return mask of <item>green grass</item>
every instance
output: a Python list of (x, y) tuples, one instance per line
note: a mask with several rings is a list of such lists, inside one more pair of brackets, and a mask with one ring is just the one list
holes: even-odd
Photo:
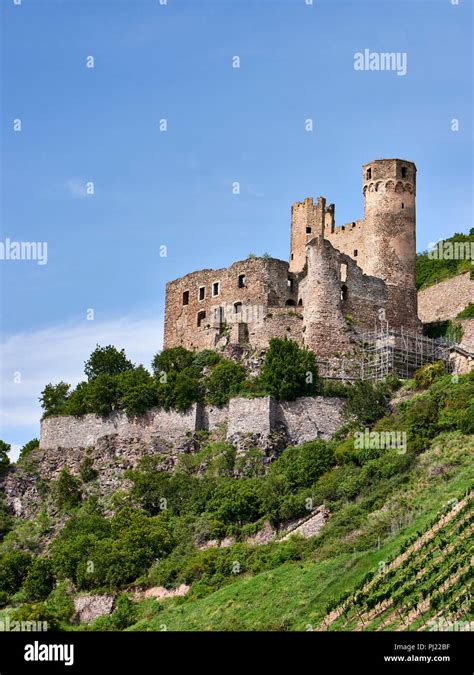
[[(418, 531), (422, 531), (438, 512), (442, 505), (466, 492), (473, 485), (474, 471), (470, 459), (474, 444), (474, 439), (458, 434), (445, 434), (434, 440), (430, 450), (420, 456), (409, 482), (388, 499), (384, 508), (396, 511), (400, 504), (416, 514), (411, 522), (383, 540), (379, 548), (343, 554), (318, 560), (325, 553), (316, 548), (312, 555), (314, 559), (283, 564), (278, 568), (255, 575), (242, 577), (201, 599), (182, 598), (164, 602), (150, 601), (139, 603), (140, 618), (128, 630), (162, 630), (181, 631), (310, 630), (318, 625), (326, 613), (326, 605), (357, 584), (370, 571), (376, 571), (380, 561), (395, 557), (402, 542)], [(342, 618), (331, 626), (331, 630), (350, 630), (353, 625)], [(377, 514), (368, 515), (367, 527)]]

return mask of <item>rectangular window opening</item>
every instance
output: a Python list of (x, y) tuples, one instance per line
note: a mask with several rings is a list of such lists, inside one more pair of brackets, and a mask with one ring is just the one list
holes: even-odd
[(219, 295), (219, 282), (214, 282), (212, 286), (212, 293), (214, 297), (218, 295)]
[(189, 304), (189, 291), (184, 291), (183, 293), (182, 302), (183, 306), (185, 306)]
[(200, 287), (199, 290), (199, 300), (201, 301), (205, 299), (205, 287)]

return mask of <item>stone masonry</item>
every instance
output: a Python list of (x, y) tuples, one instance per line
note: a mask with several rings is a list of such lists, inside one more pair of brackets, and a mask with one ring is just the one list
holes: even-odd
[(362, 166), (364, 217), (337, 228), (335, 222), (335, 206), (319, 196), (315, 204), (311, 197), (292, 205), (289, 263), (271, 258), (250, 258), (220, 270), (204, 269), (167, 283), (166, 290), (164, 348), (182, 346), (190, 350), (220, 349), (237, 344), (265, 350), (271, 337), (288, 337), (314, 351), (317, 357), (326, 357), (352, 351), (355, 333), (373, 329), (378, 320), (386, 319), (392, 329), (420, 330), (415, 282), (416, 231), (416, 167), (412, 162), (398, 159), (381, 159)]

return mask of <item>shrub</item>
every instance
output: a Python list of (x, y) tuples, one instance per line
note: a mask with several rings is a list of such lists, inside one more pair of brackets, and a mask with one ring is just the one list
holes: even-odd
[(42, 600), (46, 599), (53, 589), (54, 583), (54, 577), (52, 564), (50, 559), (46, 557), (38, 557), (33, 560), (23, 584), (23, 588), (30, 600)]
[(93, 467), (93, 460), (89, 457), (85, 457), (81, 463), (79, 467), (79, 475), (81, 479), (85, 484), (93, 480), (98, 477), (98, 472)]
[(88, 383), (86, 397), (87, 403), (91, 411), (99, 415), (108, 415), (118, 407), (119, 399), (118, 382), (117, 377), (104, 373), (98, 375)]
[(61, 382), (56, 385), (48, 384), (43, 390), (39, 399), (44, 411), (43, 415), (43, 419), (49, 416), (54, 416), (67, 414), (67, 401), (70, 385), (64, 382)]
[(221, 362), (223, 358), (222, 356), (213, 350), (207, 349), (197, 353), (194, 357), (193, 361), (193, 365), (201, 371), (205, 368), (212, 368)]
[(0, 590), (11, 595), (19, 590), (31, 566), (32, 558), (30, 554), (23, 551), (13, 550), (0, 555)]
[(474, 303), (470, 302), (463, 310), (458, 313), (456, 318), (474, 318)]
[(81, 416), (94, 411), (91, 407), (91, 403), (89, 394), (90, 388), (90, 382), (80, 382), (69, 396), (67, 400), (65, 414), (76, 416)]
[(284, 477), (290, 489), (304, 487), (308, 487), (314, 483), (320, 475), (329, 470), (334, 463), (334, 454), (333, 449), (330, 444), (322, 440), (315, 440), (296, 447), (287, 448), (277, 460), (271, 464), (269, 471), (270, 475), (280, 474)]
[(242, 365), (229, 360), (223, 360), (213, 368), (212, 372), (208, 375), (205, 381), (206, 397), (207, 401), (212, 405), (220, 406), (228, 402), (231, 397), (239, 394), (241, 385), (245, 379), (245, 370)]
[(173, 371), (178, 373), (192, 366), (195, 358), (193, 353), (180, 346), (175, 348), (166, 349), (156, 355), (152, 361), (152, 365), (155, 375), (159, 375), (162, 373), (169, 373)]
[(217, 487), (208, 505), (208, 510), (214, 513), (217, 518), (225, 523), (236, 523), (240, 524), (256, 520), (264, 514), (261, 482), (257, 479), (250, 479), (242, 478), (238, 480), (230, 479), (224, 482)]
[(414, 377), (414, 387), (418, 390), (427, 388), (437, 379), (445, 374), (445, 366), (443, 361), (437, 361), (433, 363), (425, 365), (416, 371)]
[(294, 341), (277, 338), (271, 338), (259, 379), (267, 393), (280, 400), (293, 400), (301, 396), (312, 395), (316, 393), (319, 387), (317, 368), (314, 354), (306, 349), (301, 349)]
[(158, 398), (155, 385), (150, 375), (143, 366), (138, 366), (137, 368), (123, 372), (117, 376), (118, 406), (129, 415), (135, 415), (142, 414), (157, 404)]
[(349, 388), (346, 402), (342, 413), (347, 420), (354, 419), (360, 424), (370, 424), (374, 422), (385, 414), (389, 398), (387, 386), (383, 383), (372, 383), (368, 381), (364, 381), (358, 380)]
[(39, 447), (39, 441), (36, 437), (25, 444), (20, 450), (19, 459), (18, 461), (22, 461), (34, 450)]
[(81, 495), (80, 484), (78, 480), (72, 476), (66, 468), (63, 468), (60, 473), (59, 477), (54, 487), (54, 494), (57, 507), (62, 511), (64, 511), (76, 507), (81, 501)]
[(19, 622), (23, 622), (27, 623), (31, 622), (35, 622), (36, 624), (46, 622), (48, 631), (55, 631), (60, 629), (60, 623), (57, 616), (43, 603), (38, 604), (28, 605), (23, 605), (12, 613), (12, 620)]
[(202, 393), (198, 375), (194, 367), (187, 367), (180, 371), (170, 371), (164, 378), (161, 376), (157, 383), (157, 397), (159, 405), (166, 409), (174, 408), (179, 411), (185, 411), (194, 403), (202, 400)]
[(9, 466), (10, 462), (8, 454), (11, 449), (11, 445), (0, 439), (0, 473), (4, 472)]
[(113, 377), (127, 370), (133, 369), (133, 364), (127, 358), (124, 350), (117, 350), (114, 346), (110, 345), (105, 347), (101, 347), (97, 344), (96, 348), (85, 363), (84, 371), (89, 381), (91, 381), (102, 375)]

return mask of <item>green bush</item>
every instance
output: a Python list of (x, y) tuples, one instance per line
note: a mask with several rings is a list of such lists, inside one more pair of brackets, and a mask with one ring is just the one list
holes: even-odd
[(245, 370), (242, 365), (229, 360), (224, 360), (217, 364), (205, 380), (206, 397), (208, 404), (220, 406), (228, 402), (230, 398), (239, 394), (242, 384), (245, 379)]
[(80, 504), (81, 500), (81, 495), (80, 484), (78, 480), (72, 476), (66, 468), (63, 468), (60, 473), (59, 477), (54, 486), (53, 490), (57, 507), (62, 511), (65, 511), (74, 508)]
[(55, 614), (43, 603), (38, 603), (40, 604), (23, 605), (12, 613), (11, 619), (18, 622), (31, 622), (40, 623), (47, 622), (47, 631), (56, 631), (60, 629), (60, 622)]
[(414, 387), (418, 390), (427, 388), (437, 379), (446, 373), (445, 366), (443, 361), (437, 361), (433, 363), (425, 365), (416, 371), (414, 377)]
[(349, 420), (354, 419), (361, 425), (371, 424), (384, 415), (386, 411), (389, 398), (389, 389), (385, 383), (372, 383), (368, 381), (357, 380), (349, 389), (343, 412), (344, 417)]
[(279, 475), (283, 476), (290, 490), (303, 487), (308, 487), (314, 483), (318, 477), (330, 469), (334, 462), (334, 452), (332, 446), (325, 441), (321, 440), (310, 441), (297, 447), (290, 447), (285, 450), (279, 458), (270, 465), (269, 476)]
[(474, 303), (470, 302), (463, 310), (458, 313), (456, 318), (474, 318)]
[(314, 354), (308, 350), (300, 348), (294, 341), (272, 337), (263, 363), (259, 380), (266, 392), (279, 400), (293, 400), (301, 396), (310, 396), (317, 393), (319, 386), (318, 373)]
[(54, 583), (54, 577), (52, 564), (50, 559), (46, 557), (36, 557), (32, 562), (22, 587), (30, 600), (36, 601), (46, 599), (53, 589)]
[(86, 394), (86, 399), (90, 410), (96, 414), (105, 416), (118, 409), (119, 401), (118, 377), (105, 373), (98, 375), (88, 383)]
[(205, 368), (212, 368), (221, 362), (223, 358), (222, 356), (213, 350), (207, 349), (197, 353), (194, 357), (193, 361), (193, 365), (201, 371)]
[(0, 590), (11, 595), (19, 590), (30, 568), (32, 562), (32, 558), (30, 554), (23, 551), (14, 550), (0, 554)]
[(0, 474), (5, 471), (9, 467), (10, 463), (8, 454), (11, 449), (11, 445), (0, 439)]
[(84, 483), (88, 483), (97, 478), (98, 474), (97, 470), (94, 469), (93, 464), (93, 460), (89, 457), (85, 457), (81, 463), (79, 467), (79, 475), (81, 479)]
[(133, 368), (132, 362), (128, 360), (123, 349), (119, 351), (116, 347), (109, 345), (105, 347), (101, 347), (97, 344), (96, 348), (85, 363), (84, 371), (89, 381), (95, 380), (98, 376), (106, 376), (113, 377)]
[(25, 444), (20, 450), (19, 458), (18, 461), (20, 462), (24, 460), (31, 452), (39, 447), (39, 441), (36, 437)]
[(242, 478), (238, 480), (229, 479), (219, 485), (214, 492), (209, 502), (208, 509), (215, 514), (218, 519), (227, 524), (232, 523), (241, 524), (259, 519), (264, 514), (262, 489), (261, 482), (257, 479), (251, 479)]
[(164, 373), (169, 373), (174, 372), (178, 373), (193, 366), (195, 356), (193, 353), (179, 346), (174, 348), (166, 349), (156, 355), (155, 356), (152, 362), (153, 372), (158, 376)]
[(142, 366), (138, 366), (137, 368), (128, 370), (118, 375), (117, 378), (118, 404), (120, 409), (125, 411), (129, 416), (142, 414), (157, 404), (158, 398), (155, 383), (146, 369)]
[(67, 403), (70, 385), (61, 381), (58, 385), (48, 384), (43, 390), (39, 399), (44, 411), (43, 414), (43, 419), (49, 416), (54, 416), (67, 414)]

